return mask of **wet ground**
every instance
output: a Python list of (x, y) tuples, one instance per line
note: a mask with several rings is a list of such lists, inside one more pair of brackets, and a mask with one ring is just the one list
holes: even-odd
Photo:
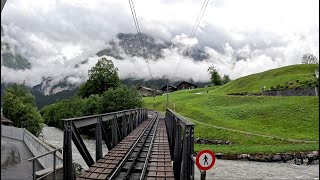
[[(28, 159), (34, 157), (30, 150), (28, 148), (23, 141), (21, 141), (5, 137), (1, 137), (1, 179), (9, 180), (12, 179), (21, 179), (25, 180), (32, 179), (32, 162), (28, 162)], [(40, 164), (36, 162), (36, 169), (40, 169), (42, 168)]]

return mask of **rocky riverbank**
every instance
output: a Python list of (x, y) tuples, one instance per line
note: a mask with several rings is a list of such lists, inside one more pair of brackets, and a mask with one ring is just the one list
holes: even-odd
[[(217, 159), (234, 160), (246, 160), (250, 161), (269, 162), (283, 162), (290, 163), (298, 165), (305, 164), (305, 165), (312, 164), (318, 164), (319, 162), (319, 149), (318, 151), (304, 152), (294, 152), (280, 153), (258, 154), (229, 154), (217, 153), (215, 154)], [(233, 143), (229, 141), (219, 140), (210, 140), (206, 139), (196, 138), (195, 141), (196, 144), (200, 144), (219, 145), (232, 145)]]
[(312, 151), (310, 152), (296, 152), (280, 153), (260, 154), (229, 154), (217, 153), (215, 154), (217, 159), (236, 160), (246, 160), (250, 161), (269, 162), (283, 162), (290, 163), (298, 165), (305, 164), (303, 165), (314, 164), (318, 164), (319, 162), (319, 151)]

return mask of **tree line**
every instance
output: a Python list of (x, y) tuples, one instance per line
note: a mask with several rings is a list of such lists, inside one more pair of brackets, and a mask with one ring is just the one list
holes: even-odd
[(42, 128), (42, 123), (62, 129), (63, 125), (62, 119), (98, 114), (142, 107), (143, 103), (142, 98), (138, 93), (136, 89), (132, 87), (128, 87), (120, 83), (118, 72), (118, 69), (114, 67), (112, 61), (104, 58), (98, 60), (97, 64), (88, 71), (89, 78), (80, 88), (77, 94), (71, 98), (60, 101), (44, 107), (39, 111), (36, 109), (34, 97), (24, 84), (12, 84), (5, 90), (4, 95), (3, 112), (4, 116), (13, 121), (13, 125), (17, 127), (24, 127), (32, 133), (38, 136), (41, 132)]

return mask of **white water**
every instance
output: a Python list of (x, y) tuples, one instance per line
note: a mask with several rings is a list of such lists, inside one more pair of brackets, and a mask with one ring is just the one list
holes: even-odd
[[(271, 163), (261, 162), (226, 160), (221, 160), (217, 159), (215, 164), (213, 168), (207, 172), (207, 179), (289, 179), (319, 179), (319, 164), (313, 165), (297, 165), (286, 163)], [(43, 139), (48, 143), (56, 147), (63, 147), (63, 131), (57, 128), (45, 126), (43, 129)], [(86, 169), (88, 168), (85, 162), (76, 148), (74, 143), (72, 147), (73, 155), (73, 160), (84, 168)], [(84, 137), (83, 136), (83, 140), (89, 151), (95, 161), (95, 140), (91, 140)], [(195, 179), (200, 179), (199, 171), (195, 169)], [(105, 155), (107, 152), (107, 147), (103, 144), (103, 151)]]
[[(57, 148), (62, 147), (63, 147), (63, 131), (59, 129), (54, 127), (44, 126), (43, 130), (42, 131), (42, 139), (46, 142), (52, 145)], [(83, 167), (81, 168), (87, 169), (88, 167), (85, 162), (81, 155), (74, 144), (73, 142), (72, 145), (72, 152), (73, 156), (72, 157), (74, 162), (75, 162), (81, 165)], [(95, 140), (93, 139), (89, 139), (85, 137), (82, 137), (83, 141), (92, 157), (95, 162)], [(106, 146), (103, 142), (102, 149), (103, 147), (103, 155), (105, 155), (108, 151)]]

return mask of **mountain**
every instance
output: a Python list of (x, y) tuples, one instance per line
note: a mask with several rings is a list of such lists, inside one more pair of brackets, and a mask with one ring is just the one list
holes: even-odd
[[(124, 55), (131, 56), (135, 56), (142, 57), (146, 59), (156, 60), (160, 58), (163, 58), (162, 54), (162, 50), (177, 47), (178, 45), (168, 42), (156, 40), (151, 36), (146, 34), (141, 34), (141, 40), (139, 34), (127, 33), (119, 33), (116, 38), (117, 39), (111, 41), (107, 43), (107, 47), (104, 49), (99, 51), (96, 55), (100, 57), (104, 55), (111, 56), (117, 59), (124, 59)], [(191, 57), (195, 60), (200, 61), (207, 59), (209, 56), (204, 50), (204, 46), (197, 45), (188, 49), (188, 51), (183, 55)], [(184, 49), (180, 44), (179, 48)]]
[[(140, 39), (140, 35), (129, 33), (118, 33), (114, 40), (107, 43), (106, 47), (97, 51), (96, 55), (101, 57), (105, 55), (110, 56), (121, 60), (128, 56), (137, 56), (156, 61), (160, 58), (163, 58), (162, 52), (164, 49), (177, 48), (181, 52), (184, 47), (182, 44), (178, 44), (158, 40), (147, 34), (141, 34), (142, 42)], [(41, 106), (54, 101), (51, 99), (56, 99), (70, 97), (79, 88), (79, 84), (76, 85), (71, 83), (67, 80), (70, 76), (65, 77), (59, 77), (59, 79), (50, 77), (43, 77), (42, 82), (32, 88), (31, 86), (32, 92)], [(28, 60), (24, 57), (14, 48), (10, 46), (7, 42), (1, 41), (1, 66), (5, 66), (16, 70), (31, 69), (31, 65)], [(131, 78), (133, 79), (124, 79), (122, 80), (124, 84), (137, 87), (140, 86), (154, 87), (159, 89), (166, 84), (167, 80), (165, 79), (148, 80)], [(197, 61), (201, 61), (208, 58), (203, 46), (197, 45), (192, 47), (183, 55), (191, 57)], [(75, 65), (75, 68), (79, 68), (82, 64), (86, 64), (89, 60), (85, 60)], [(206, 85), (207, 83), (192, 82), (199, 85), (199, 87)], [(179, 81), (170, 84), (176, 85)], [(3, 28), (1, 34), (4, 36)], [(140, 43), (143, 42), (143, 45)], [(6, 87), (2, 84), (3, 87)]]
[(12, 47), (7, 42), (3, 41), (5, 34), (2, 25), (1, 26), (1, 66), (5, 66), (16, 70), (30, 69), (31, 68), (31, 64), (30, 63), (26, 58), (21, 55), (19, 51)]
[(48, 78), (43, 78), (42, 82), (32, 88), (35, 91), (37, 91), (46, 96), (49, 95), (58, 93), (62, 91), (69, 90), (73, 90), (78, 88), (78, 85), (75, 85), (68, 82), (67, 80), (68, 76), (63, 79), (59, 81), (57, 81), (54, 79), (50, 77), (46, 77)]

